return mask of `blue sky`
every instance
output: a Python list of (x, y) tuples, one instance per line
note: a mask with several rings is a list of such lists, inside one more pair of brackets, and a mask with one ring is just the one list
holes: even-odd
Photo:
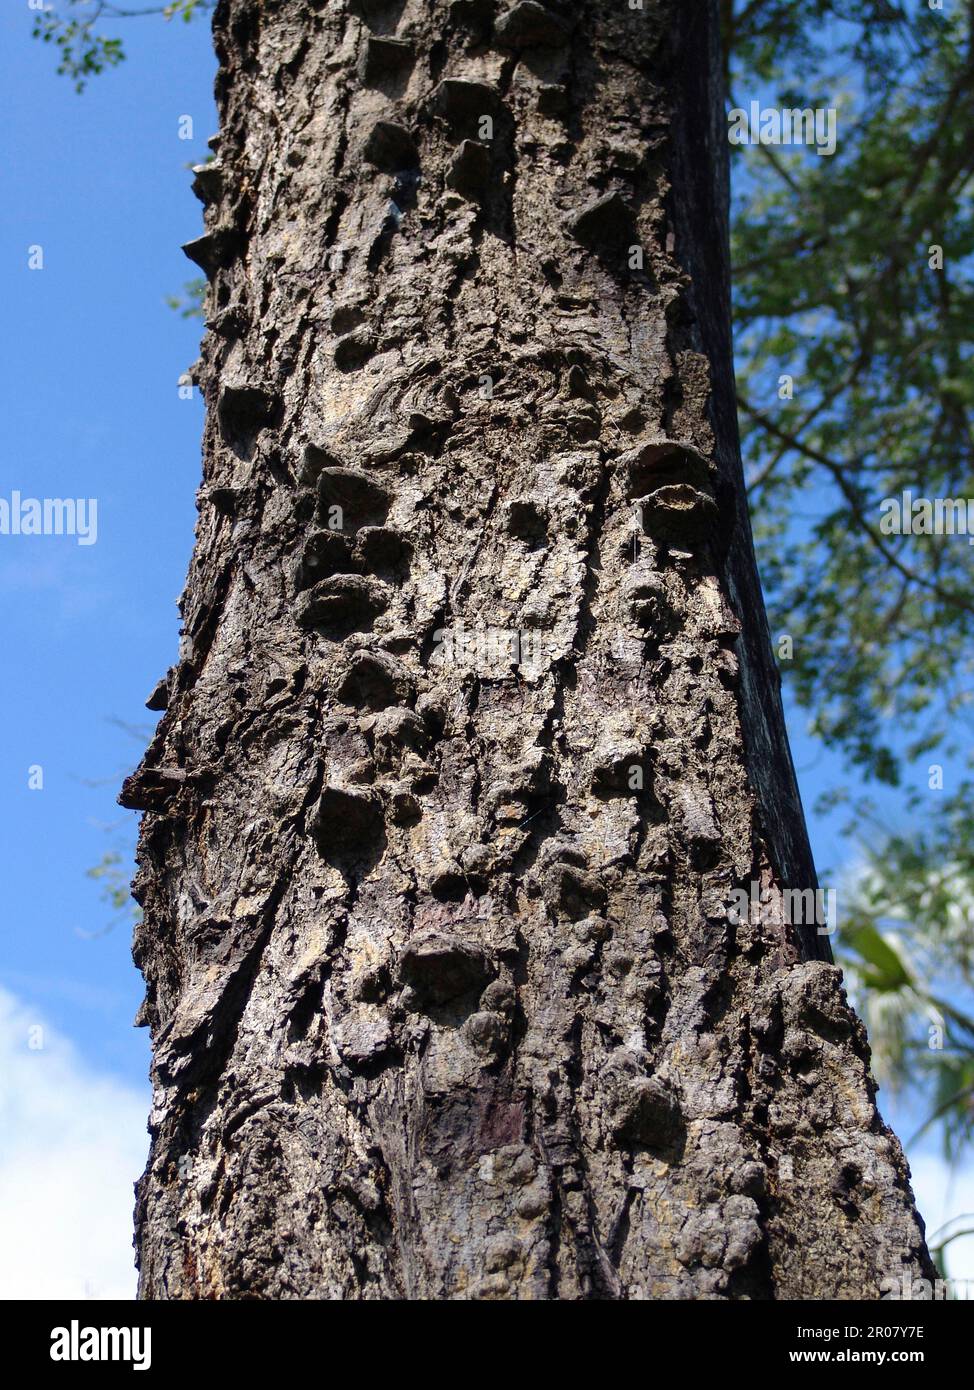
[[(189, 25), (152, 18), (118, 21), (129, 61), (94, 80), (80, 98), (56, 69), (52, 49), (31, 41), (28, 0), (8, 0), (0, 12), (0, 100), (7, 155), (0, 176), (0, 289), (8, 312), (0, 365), (4, 402), (0, 496), (97, 498), (98, 543), (81, 547), (73, 537), (0, 536), (0, 601), (5, 659), (0, 695), (0, 758), (3, 885), (0, 942), (0, 1065), (28, 1089), (0, 1095), (0, 1202), (24, 1205), (19, 1232), (25, 1260), (45, 1223), (57, 1228), (57, 1259), (26, 1279), (28, 1291), (96, 1295), (130, 1291), (129, 1189), (144, 1156), (148, 1038), (131, 1026), (143, 989), (130, 957), (130, 926), (114, 916), (85, 872), (109, 851), (131, 847), (137, 819), (114, 802), (122, 775), (138, 760), (153, 720), (143, 701), (176, 655), (179, 595), (193, 541), (202, 403), (180, 399), (177, 380), (198, 353), (199, 322), (180, 318), (164, 301), (198, 273), (178, 248), (200, 233), (201, 218), (186, 166), (203, 158), (216, 121), (211, 94), (214, 66), (206, 21)], [(842, 772), (835, 760), (807, 740), (793, 719), (794, 744), (807, 808)], [(846, 855), (836, 824), (811, 817), (819, 863), (839, 864)], [(943, 1185), (943, 1169), (927, 1154), (929, 1202)], [(27, 268), (31, 246), (43, 247), (43, 270)], [(28, 789), (29, 768), (43, 770), (43, 790)], [(178, 138), (185, 116), (192, 118), (193, 139)], [(29, 1045), (35, 1027), (44, 1027), (43, 1047)], [(0, 1297), (9, 1296), (0, 1266)]]
[[(21, 999), (44, 1010), (93, 1062), (139, 1084), (146, 1078), (147, 1037), (129, 1026), (142, 992), (130, 959), (128, 925), (96, 937), (111, 916), (85, 871), (115, 845), (131, 843), (136, 818), (114, 804), (121, 772), (141, 756), (141, 742), (110, 721), (151, 729), (154, 720), (143, 701), (177, 653), (177, 607), (193, 540), (202, 404), (178, 398), (177, 380), (198, 352), (199, 322), (180, 319), (164, 302), (198, 272), (179, 247), (201, 231), (200, 206), (190, 191), (187, 164), (203, 158), (216, 122), (211, 93), (214, 65), (206, 24), (167, 23), (156, 17), (121, 22), (130, 61), (93, 81), (81, 97), (55, 69), (53, 52), (29, 38), (32, 16), (25, 3), (6, 3), (0, 15), (3, 127), (7, 133), (0, 205), (2, 288), (9, 326), (1, 347), (5, 406), (1, 495), (97, 498), (98, 543), (82, 547), (70, 536), (0, 536), (0, 606), (6, 655), (0, 726), (4, 878), (0, 977)], [(44, 269), (28, 270), (28, 246), (43, 247)], [(43, 790), (28, 790), (28, 767), (43, 767)], [(180, 117), (192, 116), (194, 140), (179, 139)]]

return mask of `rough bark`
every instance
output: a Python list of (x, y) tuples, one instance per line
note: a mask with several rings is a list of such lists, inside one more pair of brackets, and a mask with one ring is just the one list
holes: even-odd
[[(146, 910), (136, 939), (154, 1048), (151, 1158), (137, 1198), (143, 1297), (620, 1299), (878, 1297), (883, 1278), (931, 1273), (900, 1147), (877, 1114), (866, 1041), (820, 935), (782, 922), (781, 889), (815, 885), (752, 554), (737, 444), (729, 342), (723, 118), (715, 4), (652, 0), (495, 7), (488, 1), (222, 0), (215, 17), (221, 126), (214, 163), (197, 171), (207, 235), (188, 249), (213, 281), (199, 378), (208, 406), (197, 544), (183, 601), (184, 637), (160, 729), (122, 799), (144, 811), (136, 894)], [(730, 894), (760, 883), (762, 908), (735, 922)]]

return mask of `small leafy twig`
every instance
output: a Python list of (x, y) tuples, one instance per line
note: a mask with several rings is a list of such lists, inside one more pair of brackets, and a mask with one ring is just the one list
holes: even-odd
[[(95, 27), (102, 18), (130, 18), (159, 15), (168, 20), (179, 17), (188, 23), (197, 11), (213, 9), (213, 0), (174, 0), (167, 4), (136, 9), (114, 5), (105, 0), (97, 0), (88, 15), (69, 17), (53, 8), (46, 9), (35, 16), (32, 37), (53, 45), (58, 52), (57, 73), (70, 77), (78, 93), (82, 93), (89, 79), (124, 61), (126, 55), (121, 40), (98, 33)], [(89, 0), (66, 0), (72, 11), (76, 3), (90, 9)]]

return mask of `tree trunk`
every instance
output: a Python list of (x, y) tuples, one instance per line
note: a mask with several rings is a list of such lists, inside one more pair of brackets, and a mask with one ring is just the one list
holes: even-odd
[[(146, 912), (135, 941), (154, 1041), (152, 1151), (137, 1197), (142, 1296), (152, 1298), (878, 1298), (883, 1279), (932, 1273), (900, 1148), (876, 1112), (866, 1041), (817, 928), (789, 926), (781, 891), (815, 887), (753, 556), (736, 438), (726, 257), (725, 132), (716, 2), (518, 3), (504, 14), (487, 0), (221, 0), (215, 15), (221, 136), (195, 184), (207, 206), (205, 238), (187, 248), (213, 281), (199, 380), (208, 404), (197, 545), (182, 605), (184, 639), (160, 729), (122, 800), (144, 811), (136, 893)], [(733, 894), (754, 885), (762, 901), (736, 914)]]

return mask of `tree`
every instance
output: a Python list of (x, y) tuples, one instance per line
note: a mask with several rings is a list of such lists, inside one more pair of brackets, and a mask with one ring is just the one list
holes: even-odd
[[(813, 737), (842, 752), (860, 780), (900, 785), (905, 770), (920, 779), (903, 800), (916, 818), (891, 836), (888, 815), (862, 794), (852, 802), (846, 838), (861, 840), (860, 858), (882, 866), (881, 893), (844, 895), (838, 957), (867, 1020), (878, 1077), (935, 1094), (934, 1120), (953, 1162), (971, 1135), (970, 1048), (963, 1033), (948, 1040), (923, 998), (965, 995), (969, 985), (966, 951), (969, 918), (958, 933), (958, 905), (970, 902), (971, 784), (964, 735), (970, 662), (957, 660), (970, 635), (969, 565), (964, 558), (964, 492), (970, 492), (966, 326), (970, 296), (972, 102), (970, 97), (972, 5), (907, 10), (886, 0), (810, 0), (721, 0), (726, 69), (735, 95), (775, 91), (776, 106), (807, 109), (837, 101), (841, 138), (824, 161), (761, 143), (737, 148), (732, 212), (737, 372), (759, 565), (786, 684), (797, 705), (811, 713)], [(100, 22), (156, 14), (188, 20), (213, 8), (209, 0), (132, 9), (97, 0), (67, 0), (63, 14), (49, 6), (35, 19), (34, 35), (55, 46), (61, 70), (82, 90), (88, 78), (125, 58), (121, 40), (100, 32)], [(195, 278), (167, 302), (185, 317), (201, 317), (206, 280)], [(887, 527), (919, 489), (917, 525), (896, 536)], [(934, 492), (947, 517), (947, 534), (930, 533), (921, 515)], [(885, 926), (881, 908), (918, 940), (908, 960)], [(878, 971), (863, 946), (898, 956), (895, 969)], [(838, 784), (819, 803), (823, 811), (851, 800)], [(809, 510), (815, 522), (802, 530), (797, 519)], [(935, 885), (925, 905), (917, 883)], [(949, 762), (923, 764), (934, 750)], [(936, 963), (936, 979), (917, 973)], [(879, 206), (884, 235), (874, 235)]]
[(194, 183), (206, 206), (206, 234), (186, 249), (210, 280), (207, 333), (197, 375), (208, 405), (197, 543), (184, 596), (181, 656), (158, 697), (167, 712), (122, 802), (141, 811), (136, 950), (154, 1043), (152, 1153), (137, 1196), (141, 1291), (147, 1297), (534, 1298), (879, 1297), (885, 1281), (932, 1274), (902, 1152), (875, 1109), (865, 1033), (846, 1002), (815, 913), (815, 879), (787, 745), (752, 548), (738, 448), (730, 352), (722, 67), (715, 4), (517, 4), (501, 13), (481, 0), (432, 5), (221, 0), (214, 14), (221, 132)]

